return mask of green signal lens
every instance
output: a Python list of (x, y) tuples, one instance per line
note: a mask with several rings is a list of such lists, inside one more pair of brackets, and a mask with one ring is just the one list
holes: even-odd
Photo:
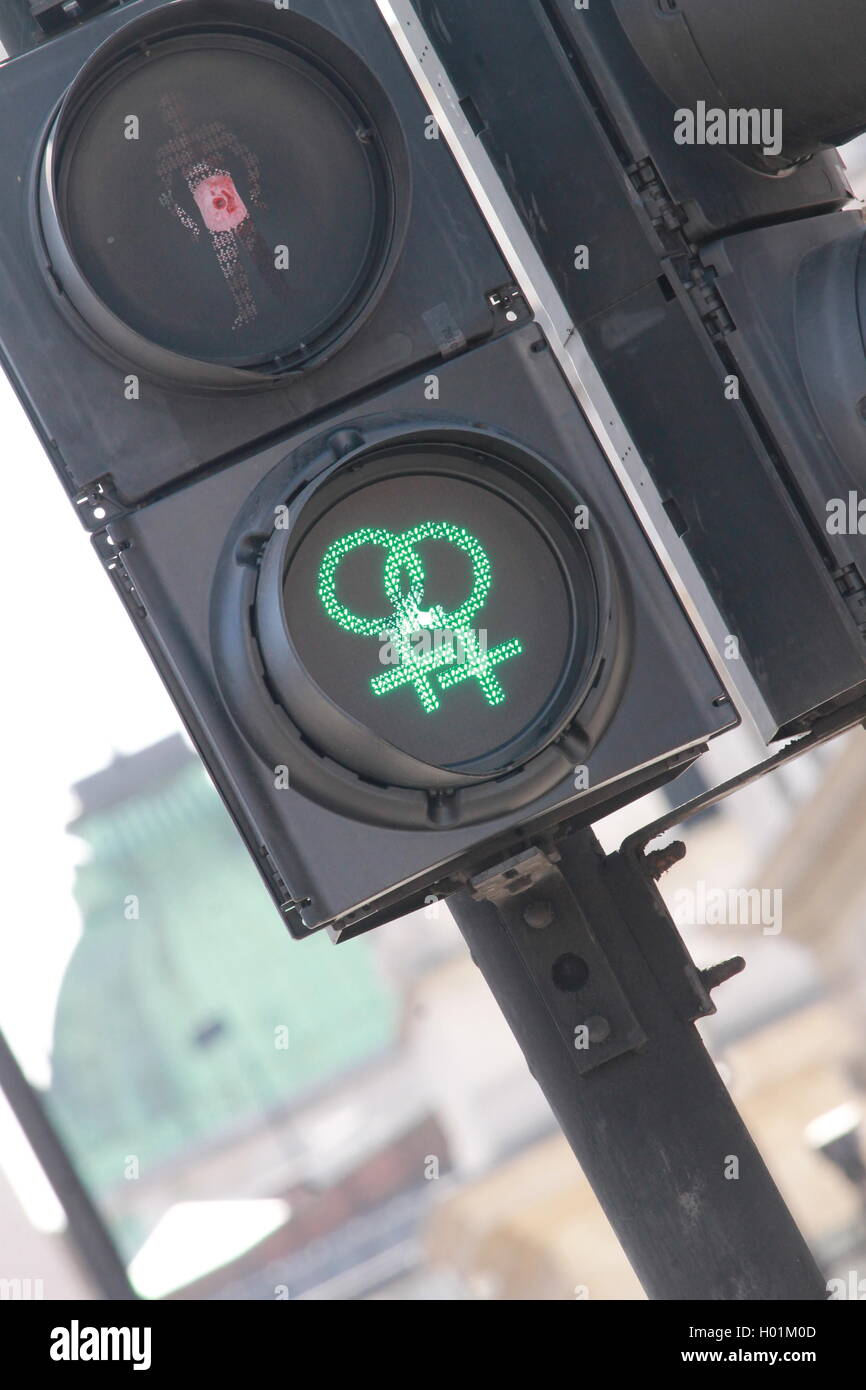
[[(318, 576), (318, 588), (319, 596), (330, 618), (345, 630), (360, 636), (377, 637), (389, 626), (389, 616), (378, 618), (365, 618), (353, 612), (341, 603), (336, 593), (336, 574), (343, 560), (351, 552), (369, 545), (380, 546), (390, 551), (398, 539), (391, 531), (363, 528), (334, 542), (325, 553)], [(414, 557), (418, 566), (416, 577), (419, 595), (423, 592), (424, 572), (419, 557)]]
[[(441, 708), (440, 693), (464, 682), (477, 680), (485, 702), (492, 706), (501, 705), (507, 697), (496, 668), (524, 652), (520, 640), (515, 637), (489, 651), (469, 623), (485, 606), (493, 581), (493, 566), (483, 546), (469, 531), (450, 522), (427, 521), (399, 534), (384, 529), (362, 528), (331, 543), (321, 562), (318, 577), (318, 595), (329, 617), (346, 631), (390, 643), (395, 656), (392, 669), (369, 680), (373, 693), (380, 697), (407, 686), (413, 688), (425, 713), (432, 714)], [(391, 611), (383, 618), (368, 618), (351, 611), (337, 596), (337, 575), (345, 556), (369, 545), (387, 550), (382, 583)], [(423, 561), (416, 547), (428, 540), (444, 541), (467, 554), (472, 566), (472, 587), (466, 600), (450, 613), (439, 605), (424, 608), (426, 577)]]

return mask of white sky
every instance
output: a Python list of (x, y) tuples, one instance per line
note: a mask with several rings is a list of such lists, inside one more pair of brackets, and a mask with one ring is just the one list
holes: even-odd
[(69, 789), (73, 782), (105, 765), (116, 751), (131, 752), (178, 728), (178, 719), (128, 617), (4, 375), (0, 371), (0, 436), (4, 440), (6, 473), (16, 486), (7, 488), (7, 530), (0, 548), (0, 604), (5, 670), (0, 689), (0, 766), (3, 775), (0, 902), (0, 1025), (35, 1081), (47, 1081), (46, 1057), (57, 988), (80, 926), (71, 893), (75, 863), (83, 845), (64, 831), (76, 808)]

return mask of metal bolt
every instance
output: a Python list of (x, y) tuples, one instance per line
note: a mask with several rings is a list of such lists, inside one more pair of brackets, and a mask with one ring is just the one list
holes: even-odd
[(706, 968), (700, 972), (701, 978), (707, 991), (710, 992), (728, 980), (745, 970), (747, 962), (740, 956), (729, 959), (714, 966)]
[(662, 849), (648, 853), (644, 859), (644, 868), (647, 875), (657, 881), (675, 865), (686, 857), (686, 845), (680, 841), (675, 841)]
[(524, 920), (528, 926), (534, 929), (541, 930), (549, 926), (555, 920), (555, 912), (552, 904), (547, 900), (538, 900), (525, 907), (523, 914)]
[(597, 1043), (602, 1042), (610, 1036), (611, 1030), (611, 1025), (607, 1019), (598, 1015), (589, 1017), (585, 1022), (590, 1043)]

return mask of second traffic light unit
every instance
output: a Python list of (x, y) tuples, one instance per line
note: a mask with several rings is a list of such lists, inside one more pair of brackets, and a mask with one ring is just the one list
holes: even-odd
[(663, 540), (695, 564), (711, 603), (704, 615), (718, 636), (731, 675), (767, 739), (804, 732), (824, 715), (850, 707), (855, 720), (866, 691), (866, 501), (861, 464), (866, 437), (866, 358), (861, 331), (863, 225), (833, 143), (866, 128), (860, 57), (866, 33), (863, 5), (843, 0), (816, 6), (805, 0), (670, 0), (615, 0), (610, 4), (536, 0), (505, 8), (486, 0), (468, 7), (459, 0), (390, 0), (407, 38), (421, 19), (472, 128), (463, 142), (470, 161), (475, 143), (492, 159), (635, 446), (622, 464), (660, 504), (656, 518)]

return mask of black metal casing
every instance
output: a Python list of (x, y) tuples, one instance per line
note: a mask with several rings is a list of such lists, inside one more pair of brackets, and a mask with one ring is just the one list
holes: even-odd
[[(725, 148), (678, 145), (674, 138), (674, 104), (653, 81), (621, 27), (613, 5), (573, 6), (569, 0), (535, 0), (505, 9), (486, 0), (469, 7), (456, 0), (419, 0), (417, 9), (479, 138), (491, 157), (548, 268), (658, 490), (667, 517), (692, 555), (765, 702), (764, 730), (768, 738), (803, 730), (819, 715), (854, 701), (866, 681), (866, 661), (857, 576), (847, 574), (851, 548), (831, 544), (801, 454), (775, 426), (769, 380), (744, 370), (749, 361), (775, 350), (770, 333), (750, 351), (748, 334), (761, 311), (754, 308), (754, 290), (767, 261), (758, 259), (750, 292), (736, 280), (750, 237), (770, 248), (774, 228), (748, 231), (754, 224), (780, 222), (781, 244), (809, 238), (808, 225), (833, 222), (851, 196), (837, 152), (820, 152), (778, 178), (750, 167)], [(588, 255), (577, 265), (575, 251), (582, 247)], [(728, 388), (739, 375), (737, 398)]]
[[(367, 929), (452, 889), (472, 872), (565, 823), (582, 823), (673, 777), (737, 716), (507, 268), (373, 1), (298, 0), (277, 19), (269, 0), (182, 0), (162, 6), (139, 0), (88, 22), (0, 69), (0, 114), (9, 149), (0, 214), (0, 248), (9, 272), (0, 288), (0, 341), (5, 365), (220, 792), (291, 932), (299, 937), (326, 926), (339, 938)], [(243, 382), (181, 371), (167, 383), (170, 361), (142, 355), (141, 343), (106, 324), (111, 346), (99, 340), (100, 308), (87, 300), (74, 261), (63, 256), (62, 197), (40, 169), (42, 142), (74, 125), (82, 81), (103, 63), (145, 57), (166, 26), (180, 36), (215, 22), (234, 32), (257, 20), (271, 33), (283, 22), (305, 52), (327, 56), (348, 86), (357, 74), (374, 132), (390, 131), (380, 153), (392, 171), (399, 224), (376, 295), (326, 352), (284, 373), (276, 366)], [(559, 496), (571, 548), (580, 546), (569, 499), (586, 502), (599, 612), (598, 641), (541, 745), (528, 738), (524, 760), (487, 774), (389, 785), (386, 762), (376, 775), (332, 767), (306, 725), (294, 731), (265, 663), (264, 626), (256, 595), (270, 564), (274, 506), (384, 439), (458, 439), (510, 467), (533, 469), (532, 487)], [(125, 391), (131, 371), (141, 390)]]
[[(328, 0), (299, 0), (280, 14), (290, 34), (302, 24), (301, 39), (308, 41), (310, 19), (354, 54), (360, 55), (397, 113), (409, 163), (405, 178), (411, 186), (411, 210), (401, 252), (379, 299), (345, 351), (316, 368), (271, 384), (251, 378), (248, 390), (205, 390), (179, 382), (172, 384), (143, 370), (138, 400), (125, 399), (126, 376), (142, 369), (103, 346), (69, 305), (42, 239), (37, 212), (41, 152), (61, 96), (97, 48), (127, 26), (154, 14), (160, 26), (174, 21), (175, 5), (159, 0), (137, 0), (61, 35), (0, 69), (0, 120), (4, 149), (0, 249), (5, 274), (0, 285), (0, 357), (71, 495), (88, 495), (97, 479), (102, 507), (110, 514), (161, 492), (205, 467), (238, 460), (249, 445), (362, 392), (378, 381), (410, 373), (504, 327), (504, 317), (490, 306), (485, 295), (509, 282), (510, 276), (443, 143), (425, 137), (425, 108), (375, 7)], [(269, 0), (209, 0), (200, 12), (213, 22), (272, 20), (276, 12)]]
[[(732, 724), (732, 709), (587, 427), (536, 327), (529, 325), (440, 368), (443, 405), (433, 410), (424, 400), (425, 377), (383, 391), (359, 411), (337, 413), (325, 429), (311, 427), (249, 459), (243, 467), (213, 476), (114, 523), (102, 552), (188, 726), (293, 933), (328, 925), (343, 933), (365, 929), (450, 890), (468, 866), (485, 863), (566, 819), (591, 820), (599, 808), (630, 799), (637, 789), (666, 780), (689, 761), (706, 739)], [(635, 614), (622, 695), (610, 723), (586, 758), (586, 782), (577, 789), (567, 749), (558, 787), (491, 820), (449, 828), (448, 821), (413, 830), (379, 828), (326, 809), (291, 786), (275, 791), (275, 765), (239, 736), (219, 674), (219, 654), (213, 643), (211, 611), (227, 533), (252, 494), (278, 495), (274, 480), (292, 476), (291, 456), (306, 455), (313, 474), (331, 467), (341, 439), (380, 429), (382, 418), (413, 419), (416, 429), (424, 426), (477, 432), (492, 446), (499, 440), (533, 450), (579, 490), (624, 560), (623, 577)]]

